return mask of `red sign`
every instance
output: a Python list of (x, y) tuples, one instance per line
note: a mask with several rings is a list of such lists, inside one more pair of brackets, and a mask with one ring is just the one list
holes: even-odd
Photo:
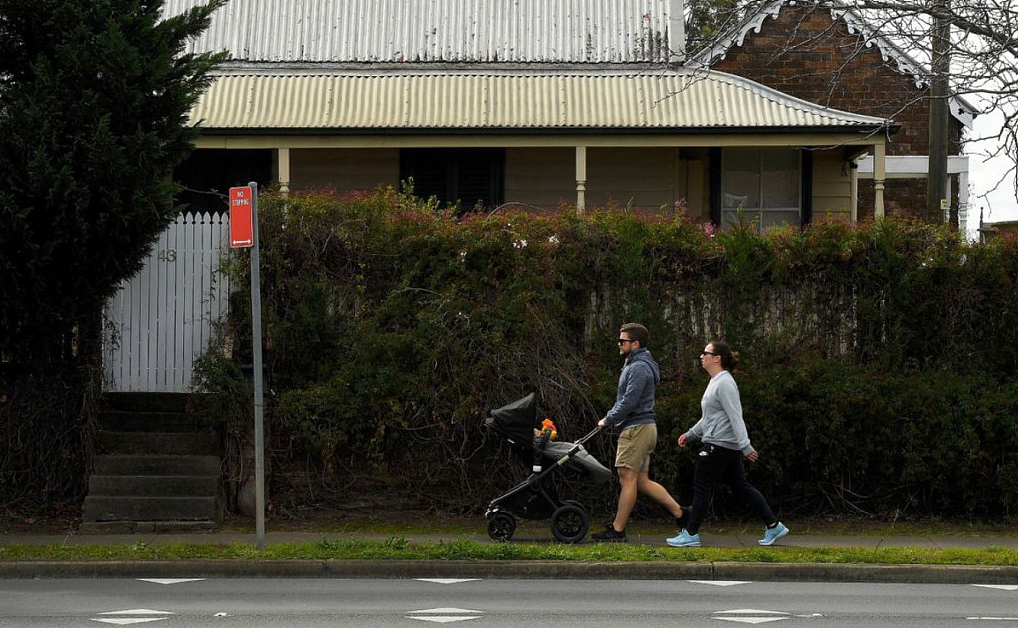
[(252, 247), (254, 243), (253, 234), (252, 205), (252, 189), (248, 186), (230, 188), (229, 200), (230, 210), (230, 244), (232, 248)]

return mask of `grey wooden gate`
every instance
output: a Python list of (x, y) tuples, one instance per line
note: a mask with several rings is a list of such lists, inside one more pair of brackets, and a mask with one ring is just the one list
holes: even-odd
[(221, 258), (228, 250), (229, 221), (225, 214), (188, 214), (181, 215), (160, 237), (153, 247), (144, 268), (130, 280), (124, 282), (116, 296), (107, 304), (104, 349), (104, 389), (109, 392), (186, 392), (190, 386), (194, 359), (207, 348), (216, 322), (222, 319), (228, 309), (229, 281), (220, 271)]

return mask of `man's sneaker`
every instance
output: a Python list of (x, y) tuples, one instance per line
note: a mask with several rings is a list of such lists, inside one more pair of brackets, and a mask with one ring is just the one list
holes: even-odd
[(596, 542), (607, 543), (626, 543), (628, 540), (624, 530), (620, 533), (614, 529), (613, 525), (609, 524), (606, 528), (605, 532), (593, 535), (592, 539)]
[(666, 543), (670, 546), (675, 547), (699, 547), (701, 544), (699, 533), (691, 535), (683, 528), (677, 536), (666, 539)]
[(778, 522), (774, 528), (769, 528), (765, 529), (764, 538), (758, 540), (758, 544), (762, 546), (769, 546), (775, 543), (776, 541), (789, 533), (789, 529), (782, 523)]

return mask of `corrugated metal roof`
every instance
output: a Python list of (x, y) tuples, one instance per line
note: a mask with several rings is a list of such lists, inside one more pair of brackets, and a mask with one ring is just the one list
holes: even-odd
[[(235, 60), (260, 62), (507, 62), (618, 63), (667, 61), (667, 35), (670, 0), (233, 0), (214, 14), (210, 28), (190, 45), (189, 52), (228, 50)], [(200, 0), (166, 0), (164, 15), (176, 15), (205, 1)]]
[(341, 133), (345, 130), (456, 130), (545, 129), (549, 130), (754, 129), (800, 128), (873, 130), (884, 126), (883, 119), (833, 110), (791, 97), (743, 78), (722, 73), (681, 70), (640, 74), (591, 72), (379, 72), (256, 74), (220, 74), (192, 111), (191, 120), (208, 130), (277, 130), (326, 129)]

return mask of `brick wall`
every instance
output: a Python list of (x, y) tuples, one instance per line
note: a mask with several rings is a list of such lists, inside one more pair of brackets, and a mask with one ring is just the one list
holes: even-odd
[[(928, 103), (925, 92), (916, 86), (914, 76), (900, 72), (894, 59), (884, 60), (878, 46), (863, 47), (861, 37), (851, 34), (843, 20), (833, 21), (829, 11), (786, 5), (775, 19), (766, 18), (759, 33), (748, 32), (742, 44), (733, 46), (724, 58), (712, 64), (715, 69), (748, 78), (788, 94), (822, 105), (850, 112), (892, 119), (902, 126), (896, 135), (889, 137), (887, 155), (928, 155)], [(885, 192), (887, 215), (925, 211), (926, 181), (922, 180), (888, 180)], [(860, 182), (859, 218), (873, 215), (872, 182)], [(961, 125), (952, 117), (951, 154), (957, 154)]]

